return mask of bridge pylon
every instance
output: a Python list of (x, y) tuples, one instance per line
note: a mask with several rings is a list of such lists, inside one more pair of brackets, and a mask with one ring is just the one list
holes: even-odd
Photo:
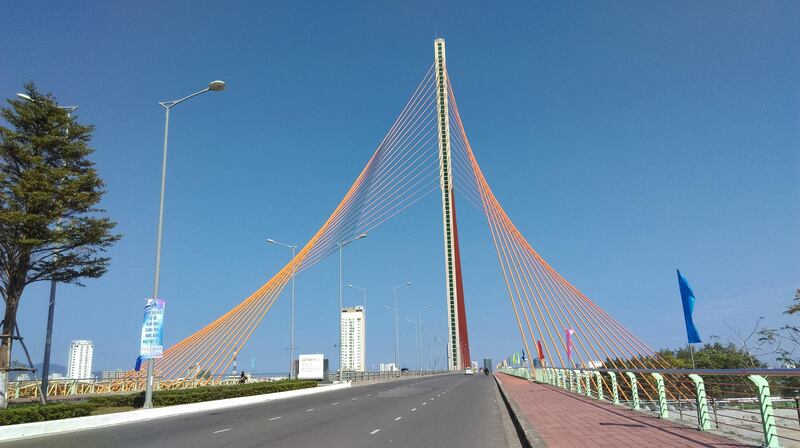
[(464, 301), (454, 195), (452, 176), (452, 163), (450, 139), (449, 113), (445, 42), (444, 38), (437, 38), (434, 43), (435, 52), (436, 95), (440, 173), (440, 183), (442, 198), (442, 209), (445, 257), (447, 318), (448, 324), (448, 370), (459, 370), (470, 366), (469, 344)]

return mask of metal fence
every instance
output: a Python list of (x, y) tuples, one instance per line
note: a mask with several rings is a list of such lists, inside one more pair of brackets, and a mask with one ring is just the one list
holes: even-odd
[(733, 437), (760, 443), (767, 447), (800, 447), (800, 369), (689, 370), (685, 369), (600, 369), (518, 368), (514, 369), (500, 369), (501, 372), (543, 383), (592, 398), (606, 401), (638, 411), (649, 413), (663, 419), (671, 419), (693, 426), (702, 431), (717, 430)]
[[(84, 395), (126, 393), (139, 392), (145, 390), (145, 380), (143, 376), (126, 376), (121, 378), (107, 379), (50, 379), (48, 383), (47, 397), (74, 397)], [(226, 375), (213, 378), (188, 378), (168, 379), (155, 376), (153, 386), (155, 390), (188, 389), (213, 385), (232, 385), (241, 383), (241, 377), (237, 375)], [(359, 372), (343, 372), (341, 380), (336, 372), (330, 378), (336, 381), (359, 382), (372, 382), (393, 380), (402, 378), (444, 374), (448, 371), (429, 371)], [(42, 380), (22, 380), (9, 382), (8, 395), (9, 400), (20, 400), (33, 399), (38, 398)], [(255, 373), (246, 377), (246, 383), (284, 380), (288, 378), (288, 373)]]

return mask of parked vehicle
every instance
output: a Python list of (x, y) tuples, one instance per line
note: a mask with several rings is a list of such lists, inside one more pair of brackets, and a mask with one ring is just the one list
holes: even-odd
[(465, 371), (465, 375), (473, 375), (474, 373), (472, 369), (473, 368), (467, 368)]

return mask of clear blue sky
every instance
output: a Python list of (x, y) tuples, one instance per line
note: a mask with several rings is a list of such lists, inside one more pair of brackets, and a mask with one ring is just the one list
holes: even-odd
[[(447, 38), (449, 69), (463, 118), (482, 168), (500, 201), (530, 242), (556, 269), (653, 347), (676, 346), (686, 342), (674, 268), (684, 271), (697, 293), (696, 320), (702, 336), (735, 337), (726, 326), (745, 332), (760, 315), (776, 325), (800, 282), (800, 162), (797, 150), (800, 139), (800, 2), (765, 2), (520, 2), (487, 9), (486, 2), (259, 2), (155, 1), (82, 3), (10, 1), (0, 17), (0, 97), (11, 97), (30, 79), (66, 104), (79, 106), (79, 120), (96, 125), (94, 158), (109, 190), (103, 203), (125, 237), (113, 250), (110, 273), (84, 287), (59, 287), (53, 361), (64, 364), (71, 339), (87, 338), (95, 341), (95, 369), (130, 368), (137, 354), (143, 299), (151, 293), (164, 113), (156, 102), (183, 97), (217, 78), (229, 82), (225, 93), (205, 95), (177, 107), (172, 118), (162, 288), (167, 304), (165, 337), (171, 345), (238, 303), (287, 261), (289, 251), (263, 243), (266, 238), (303, 243), (316, 231), (350, 185), (433, 60), (433, 38)], [(444, 336), (444, 291), (439, 198), (435, 195), (346, 250), (345, 281), (369, 288), (368, 365), (392, 358), (390, 288), (410, 279), (416, 285), (401, 292), (402, 317), (414, 317), (417, 306), (435, 305), (426, 315), (425, 360), (430, 359), (430, 331)], [(484, 218), (464, 201), (459, 213), (472, 356), (500, 358), (521, 347)], [(333, 259), (297, 277), (299, 351), (332, 353), (336, 334), (337, 270)], [(281, 297), (239, 359), (263, 372), (286, 370), (288, 295)], [(48, 288), (42, 284), (25, 290), (19, 323), (35, 359), (41, 360)], [(401, 328), (402, 364), (413, 365), (413, 330), (409, 323)], [(361, 300), (356, 291), (347, 291), (350, 305)]]

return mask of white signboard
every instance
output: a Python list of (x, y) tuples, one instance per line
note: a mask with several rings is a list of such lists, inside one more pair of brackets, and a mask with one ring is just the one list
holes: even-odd
[(308, 354), (306, 355), (299, 355), (298, 366), (298, 379), (322, 380), (324, 377), (324, 354)]

